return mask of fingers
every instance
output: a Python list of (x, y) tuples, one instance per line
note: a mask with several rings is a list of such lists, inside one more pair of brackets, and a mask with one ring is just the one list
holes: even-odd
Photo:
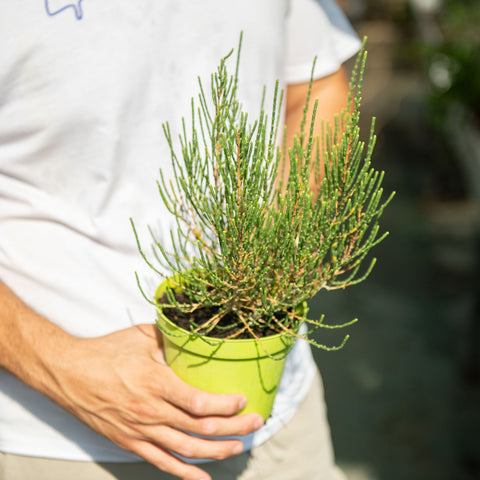
[(130, 450), (138, 455), (161, 470), (185, 480), (212, 480), (210, 476), (204, 471), (193, 465), (187, 464), (178, 459), (173, 455), (147, 442), (138, 442), (130, 447)]
[(239, 436), (247, 435), (263, 427), (264, 421), (261, 415), (253, 413), (243, 415), (228, 417), (215, 417), (215, 416), (200, 418), (189, 417), (185, 418), (179, 417), (179, 422), (182, 426), (182, 430), (206, 437)]
[(226, 416), (234, 415), (243, 409), (247, 403), (247, 399), (244, 395), (236, 394), (215, 394), (206, 392), (191, 386), (184, 382), (167, 366), (162, 366), (164, 375), (162, 384), (159, 387), (161, 391), (160, 393), (163, 398), (172, 404), (195, 416), (209, 416), (213, 415)]
[(200, 438), (170, 427), (165, 426), (146, 431), (146, 435), (144, 440), (165, 450), (173, 452), (185, 458), (221, 460), (239, 454), (243, 451), (243, 445), (240, 440), (234, 439), (219, 440)]
[[(195, 416), (168, 403), (163, 406), (162, 413), (162, 417), (171, 419), (171, 424), (181, 430), (206, 437), (232, 436), (230, 435), (243, 436), (257, 430), (263, 426), (264, 421), (261, 415), (253, 413), (229, 416)], [(155, 427), (160, 423), (157, 418), (153, 417), (146, 421), (143, 425)]]

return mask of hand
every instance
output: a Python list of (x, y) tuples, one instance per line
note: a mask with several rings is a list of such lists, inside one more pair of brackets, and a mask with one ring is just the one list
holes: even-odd
[(246, 398), (241, 395), (210, 394), (190, 386), (178, 378), (165, 363), (156, 325), (141, 325), (122, 330), (103, 337), (83, 339), (75, 338), (71, 347), (62, 362), (62, 368), (50, 372), (57, 386), (56, 401), (86, 424), (121, 447), (138, 455), (162, 470), (187, 480), (211, 479), (209, 475), (195, 466), (184, 463), (169, 452), (174, 452), (188, 458), (209, 458), (219, 460), (242, 452), (242, 443), (238, 440), (210, 440), (197, 438), (183, 432), (190, 432), (206, 436), (245, 435), (263, 426), (262, 416), (255, 414), (235, 415), (246, 406)]

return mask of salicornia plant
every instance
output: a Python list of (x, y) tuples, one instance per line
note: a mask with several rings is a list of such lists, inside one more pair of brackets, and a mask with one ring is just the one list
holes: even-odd
[[(190, 127), (183, 120), (183, 131), (177, 140), (173, 138), (168, 123), (164, 124), (164, 133), (170, 149), (174, 175), (167, 180), (160, 171), (158, 186), (162, 201), (176, 220), (176, 227), (171, 233), (171, 247), (167, 248), (152, 234), (156, 259), (177, 281), (177, 290), (183, 291), (189, 301), (181, 300), (171, 292), (161, 302), (172, 305), (191, 316), (190, 332), (203, 337), (215, 335), (221, 329), (224, 337), (237, 338), (241, 335), (260, 338), (268, 333), (287, 332), (297, 337), (299, 326), (305, 320), (313, 328), (339, 328), (352, 323), (330, 326), (319, 320), (306, 318), (295, 308), (321, 290), (340, 289), (360, 282), (368, 276), (376, 260), (371, 260), (365, 269), (359, 269), (370, 249), (384, 239), (387, 233), (379, 235), (379, 218), (392, 196), (382, 201), (382, 175), (370, 163), (375, 141), (372, 127), (366, 148), (359, 136), (360, 89), (364, 72), (366, 54), (362, 51), (357, 60), (350, 84), (349, 108), (341, 113), (333, 126), (323, 124), (321, 140), (313, 136), (317, 100), (313, 106), (313, 114), (307, 118), (310, 97), (306, 101), (302, 126), (288, 152), (277, 147), (282, 97), (277, 81), (269, 116), (265, 113), (263, 100), (256, 119), (252, 121), (243, 110), (237, 98), (238, 72), (238, 54), (235, 75), (228, 75), (227, 64), (232, 52), (224, 58), (211, 78), (210, 90), (206, 91), (200, 79), (198, 100), (192, 99)], [(201, 324), (196, 322), (194, 312), (205, 307), (216, 307), (209, 320)], [(325, 347), (308, 338), (309, 342), (323, 349), (341, 349), (348, 335), (339, 347)], [(145, 256), (135, 233), (140, 251), (150, 267), (162, 274)], [(309, 188), (313, 174), (317, 185), (316, 192)]]

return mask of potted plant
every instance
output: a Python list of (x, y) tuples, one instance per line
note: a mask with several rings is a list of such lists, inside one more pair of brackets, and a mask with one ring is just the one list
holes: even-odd
[[(350, 84), (350, 109), (343, 112), (333, 127), (324, 125), (324, 139), (313, 138), (316, 102), (310, 119), (305, 112), (302, 125), (288, 154), (289, 167), (284, 166), (287, 153), (277, 145), (282, 95), (276, 83), (269, 117), (262, 106), (257, 118), (252, 122), (237, 100), (239, 45), (234, 76), (228, 73), (227, 66), (233, 51), (220, 61), (217, 71), (212, 75), (209, 96), (200, 81), (198, 101), (192, 100), (191, 126), (188, 132), (185, 125), (177, 147), (167, 122), (163, 131), (170, 147), (174, 176), (169, 180), (160, 172), (158, 186), (161, 199), (176, 221), (176, 228), (170, 232), (171, 247), (159, 242), (152, 231), (153, 249), (161, 271), (145, 255), (132, 222), (140, 253), (151, 268), (164, 278), (157, 290), (153, 301), (158, 313), (157, 323), (163, 334), (166, 361), (182, 379), (202, 389), (222, 393), (243, 393), (250, 399), (246, 411), (255, 411), (268, 418), (286, 357), (296, 338), (302, 338), (317, 347), (329, 350), (341, 349), (348, 337), (339, 346), (327, 347), (299, 330), (304, 322), (312, 329), (343, 328), (356, 320), (340, 325), (326, 325), (322, 319), (310, 319), (307, 314), (306, 301), (322, 289), (334, 290), (358, 283), (367, 277), (375, 263), (373, 259), (363, 272), (360, 267), (368, 252), (387, 235), (379, 233), (378, 220), (391, 198), (382, 199), (382, 174), (369, 165), (374, 145), (373, 122), (366, 150), (359, 136), (360, 88), (365, 66), (365, 54), (359, 54)], [(316, 193), (308, 186), (313, 176), (318, 186)], [(166, 279), (163, 270), (170, 272)]]

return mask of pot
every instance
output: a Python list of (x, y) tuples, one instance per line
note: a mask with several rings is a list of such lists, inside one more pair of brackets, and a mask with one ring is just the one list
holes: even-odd
[[(163, 335), (165, 361), (181, 379), (191, 385), (208, 392), (225, 394), (236, 393), (244, 394), (248, 399), (247, 407), (239, 413), (255, 412), (262, 415), (265, 420), (269, 417), (282, 375), (287, 355), (296, 340), (291, 334), (282, 333), (257, 339), (222, 339), (211, 337), (200, 337), (179, 327), (167, 318), (160, 307), (157, 307), (157, 323)], [(155, 299), (161, 298), (169, 284), (168, 278), (159, 285), (155, 293)]]

